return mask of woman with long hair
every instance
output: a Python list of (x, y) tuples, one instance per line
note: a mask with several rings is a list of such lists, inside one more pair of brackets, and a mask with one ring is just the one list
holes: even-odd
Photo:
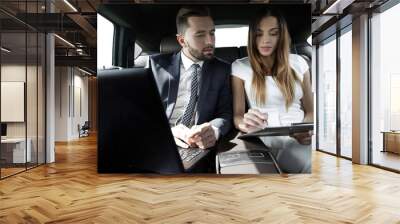
[[(261, 9), (250, 23), (247, 49), (248, 57), (236, 60), (232, 65), (232, 84), (235, 127), (241, 131), (246, 133), (258, 130), (268, 126), (290, 125), (291, 123), (308, 122), (313, 122), (313, 100), (311, 86), (310, 75), (307, 62), (300, 55), (290, 54), (290, 37), (285, 19), (279, 13), (266, 9)], [(291, 173), (311, 173), (311, 133), (301, 133), (290, 136), (268, 137), (261, 137), (261, 139), (274, 155), (279, 165), (284, 172)], [(245, 112), (247, 96), (249, 111)]]

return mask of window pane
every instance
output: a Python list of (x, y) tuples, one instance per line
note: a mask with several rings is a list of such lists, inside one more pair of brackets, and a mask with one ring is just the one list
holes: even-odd
[(113, 47), (114, 29), (114, 25), (108, 20), (99, 14), (97, 14), (97, 68), (100, 69), (108, 68), (112, 67), (112, 53)]
[(28, 137), (28, 152), (26, 141), (26, 120), (24, 115), (25, 111), (25, 102), (26, 80), (27, 71), (26, 54), (27, 50), (26, 45), (27, 37), (25, 32), (18, 32), (14, 33), (1, 33), (1, 47), (8, 50), (1, 50), (1, 83), (0, 87), (1, 91), (1, 123), (6, 125), (6, 133), (2, 133), (0, 166), (2, 178), (13, 174), (25, 170), (26, 161), (30, 162), (31, 156), (31, 142)]
[(38, 80), (38, 33), (34, 32), (27, 32), (27, 47), (28, 51), (27, 60), (27, 76), (26, 85), (27, 97), (26, 101), (27, 105), (26, 109), (27, 115), (27, 138), (28, 146), (27, 148), (29, 153), (28, 154), (27, 166), (28, 168), (36, 166), (38, 162), (37, 160), (38, 156), (38, 143), (37, 139), (38, 131), (38, 112), (38, 94), (38, 90), (37, 86)]
[[(220, 28), (216, 27), (215, 35), (216, 37), (215, 47), (234, 47), (247, 46), (248, 28), (248, 26), (239, 26), (237, 27), (232, 27), (226, 28), (222, 27)], [(234, 37), (236, 38), (231, 38)]]
[(327, 43), (320, 46), (318, 51), (319, 55), (319, 59), (318, 63), (319, 68), (318, 75), (318, 87), (319, 91), (318, 96), (318, 145), (319, 149), (327, 152), (336, 153), (336, 40), (334, 37), (333, 40)]
[(341, 155), (351, 158), (352, 156), (352, 35), (351, 30), (340, 37), (340, 66), (341, 70), (340, 77), (340, 109), (341, 131)]
[(38, 56), (39, 60), (38, 65), (38, 80), (37, 78), (38, 84), (38, 154), (37, 161), (39, 165), (45, 163), (45, 120), (46, 122), (45, 115), (45, 110), (46, 112), (45, 103), (45, 96), (46, 90), (45, 92), (46, 83), (45, 85), (46, 79), (45, 75), (46, 55), (45, 49), (46, 41), (46, 37), (44, 33), (40, 33), (38, 39), (39, 37), (38, 50)]
[(372, 26), (372, 78), (371, 76), (372, 96), (371, 102), (372, 108), (372, 126), (372, 163), (398, 170), (400, 170), (400, 155), (392, 152), (400, 152), (400, 133), (391, 133), (385, 134), (388, 139), (384, 139), (384, 134), (381, 132), (387, 132), (393, 130), (400, 130), (400, 107), (399, 103), (400, 89), (400, 66), (398, 58), (398, 54), (400, 51), (399, 38), (400, 40), (400, 32), (392, 27), (397, 27), (400, 20), (400, 4), (399, 4), (380, 14), (375, 14), (371, 20)]

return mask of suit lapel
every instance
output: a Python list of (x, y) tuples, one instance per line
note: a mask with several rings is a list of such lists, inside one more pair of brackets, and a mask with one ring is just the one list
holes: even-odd
[(201, 117), (203, 113), (202, 114), (204, 108), (207, 103), (207, 94), (209, 86), (210, 78), (211, 73), (212, 75), (212, 67), (208, 64), (210, 64), (210, 61), (206, 60), (208, 61), (204, 61), (204, 62), (201, 72), (200, 94), (199, 97), (198, 101), (197, 110), (198, 116), (196, 116), (196, 124), (197, 124)]
[(177, 95), (179, 86), (180, 74), (180, 64), (181, 58), (180, 53), (177, 53), (172, 56), (171, 64), (166, 68), (166, 70), (169, 74), (171, 78), (170, 80), (168, 94), (168, 102), (166, 110), (166, 112), (168, 119), (171, 117), (174, 108), (176, 103)]

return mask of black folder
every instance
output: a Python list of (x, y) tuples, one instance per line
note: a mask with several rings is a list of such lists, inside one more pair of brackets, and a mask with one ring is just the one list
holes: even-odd
[(263, 129), (253, 132), (245, 134), (242, 135), (237, 138), (241, 139), (246, 139), (255, 137), (272, 136), (288, 136), (295, 133), (307, 132), (313, 130), (314, 124), (315, 123), (294, 123), (289, 126), (275, 126), (267, 127)]

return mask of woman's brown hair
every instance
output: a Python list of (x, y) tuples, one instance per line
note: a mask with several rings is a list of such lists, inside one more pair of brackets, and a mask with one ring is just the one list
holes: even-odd
[[(290, 37), (285, 19), (277, 12), (272, 11), (268, 9), (261, 9), (250, 23), (248, 39), (248, 46), (247, 50), (250, 62), (253, 72), (252, 89), (253, 89), (252, 93), (255, 94), (255, 98), (258, 105), (265, 105), (267, 96), (266, 93), (266, 72), (270, 70), (273, 78), (276, 82), (286, 101), (286, 108), (288, 108), (293, 101), (295, 93), (295, 84), (299, 79), (291, 68), (289, 63)], [(268, 68), (264, 63), (260, 54), (257, 48), (256, 37), (257, 39), (257, 30), (262, 19), (269, 16), (277, 18), (277, 20), (279, 31), (279, 37), (275, 51), (272, 55), (274, 62), (272, 68)]]

